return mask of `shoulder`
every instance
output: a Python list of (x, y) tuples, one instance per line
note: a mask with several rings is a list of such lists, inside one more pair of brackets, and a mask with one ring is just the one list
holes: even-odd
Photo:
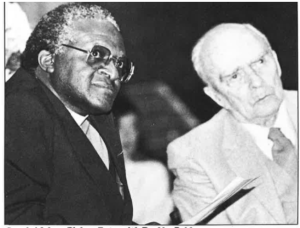
[(168, 164), (169, 169), (184, 167), (190, 167), (192, 163), (200, 163), (204, 162), (212, 156), (215, 152), (220, 150), (220, 146), (222, 142), (224, 134), (224, 125), (228, 119), (230, 114), (225, 110), (223, 109), (220, 111), (208, 121), (195, 128), (186, 134), (178, 138), (169, 144), (167, 148)]
[(286, 90), (284, 90), (285, 99), (286, 99), (288, 103), (292, 104), (297, 105), (298, 91)]
[(5, 109), (6, 117), (18, 117), (22, 119), (25, 118), (41, 118), (46, 111), (46, 109), (43, 101), (34, 90), (30, 90), (28, 91), (18, 91), (13, 93), (6, 97), (5, 102)]
[(184, 135), (176, 139), (169, 144), (167, 149), (169, 158), (170, 153), (174, 153), (171, 151), (176, 151), (180, 152), (181, 156), (192, 156), (192, 153), (196, 152), (200, 152), (202, 150), (197, 150), (203, 147), (206, 148), (211, 144), (215, 144), (216, 141), (220, 135), (219, 133), (222, 131), (223, 125), (227, 118), (228, 112), (223, 109), (220, 111), (208, 121), (204, 123), (193, 129)]
[(29, 78), (33, 76), (17, 74), (12, 77), (9, 82), (6, 86), (5, 107), (5, 120), (7, 125), (18, 120), (18, 122), (23, 122), (24, 125), (27, 122), (35, 122), (42, 119), (50, 117), (53, 110), (43, 89), (39, 83), (33, 78)]

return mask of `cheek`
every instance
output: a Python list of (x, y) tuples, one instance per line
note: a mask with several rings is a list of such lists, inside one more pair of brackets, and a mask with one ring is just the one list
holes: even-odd
[(248, 101), (251, 93), (248, 86), (246, 85), (242, 86), (241, 86), (235, 89), (233, 90), (235, 91), (227, 91), (227, 93), (225, 93), (225, 96), (227, 96), (227, 99), (233, 103), (244, 103)]
[(266, 90), (273, 93), (279, 100), (281, 100), (283, 96), (283, 90), (281, 78), (279, 74), (278, 73), (277, 68), (272, 68), (268, 70), (264, 76), (265, 76), (265, 78)]
[(248, 88), (240, 87), (237, 91), (229, 93), (227, 93), (227, 100), (229, 104), (231, 109), (246, 114), (247, 112), (251, 112), (252, 108), (252, 99), (251, 92)]
[(279, 71), (275, 63), (276, 62), (272, 62), (268, 64), (268, 65), (264, 70), (263, 68), (262, 74), (261, 74), (265, 81), (267, 85), (273, 86), (277, 86), (277, 85), (281, 84), (281, 79), (279, 73)]
[(69, 61), (72, 63), (67, 64), (65, 68), (65, 75), (66, 79), (70, 85), (70, 86), (74, 88), (82, 93), (89, 91), (90, 87), (90, 83), (93, 72), (93, 71), (81, 63), (80, 63), (73, 61)]

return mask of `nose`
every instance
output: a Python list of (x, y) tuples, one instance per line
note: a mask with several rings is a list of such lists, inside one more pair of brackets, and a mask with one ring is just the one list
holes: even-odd
[(120, 78), (119, 72), (116, 66), (115, 65), (114, 61), (111, 59), (108, 63), (109, 69), (111, 69), (112, 75), (111, 73), (110, 80), (115, 81), (115, 80), (119, 80)]
[(106, 69), (107, 72), (106, 77), (111, 81), (119, 80), (119, 73), (113, 62), (113, 61), (110, 60), (104, 63), (103, 64), (99, 69), (100, 71), (104, 69)]
[(256, 88), (260, 87), (263, 83), (263, 80), (260, 74), (254, 69), (250, 66), (248, 66), (245, 70), (245, 71), (248, 76), (249, 84), (252, 88)]

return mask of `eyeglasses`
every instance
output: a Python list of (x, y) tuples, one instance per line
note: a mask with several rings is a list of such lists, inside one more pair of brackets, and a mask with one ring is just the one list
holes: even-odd
[(134, 73), (134, 64), (128, 58), (124, 56), (122, 57), (118, 57), (112, 56), (111, 51), (105, 47), (98, 45), (94, 46), (90, 51), (81, 49), (70, 45), (64, 44), (61, 45), (63, 46), (77, 50), (88, 54), (87, 55), (86, 61), (89, 65), (95, 69), (99, 68), (101, 64), (108, 64), (111, 60), (118, 71), (121, 83), (126, 83), (130, 80)]

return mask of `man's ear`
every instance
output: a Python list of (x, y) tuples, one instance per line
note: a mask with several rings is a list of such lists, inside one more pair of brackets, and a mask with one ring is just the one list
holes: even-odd
[(228, 108), (228, 103), (226, 99), (226, 98), (222, 97), (224, 96), (218, 92), (211, 86), (206, 86), (204, 89), (205, 94), (211, 98), (213, 100), (220, 106), (224, 108)]
[(272, 49), (272, 54), (274, 58), (276, 65), (277, 69), (278, 69), (279, 76), (280, 78), (282, 73), (281, 69), (277, 56), (276, 52), (273, 50)]
[(43, 50), (39, 53), (38, 57), (38, 61), (39, 65), (45, 72), (49, 73), (53, 73), (54, 71), (54, 57), (49, 51)]

